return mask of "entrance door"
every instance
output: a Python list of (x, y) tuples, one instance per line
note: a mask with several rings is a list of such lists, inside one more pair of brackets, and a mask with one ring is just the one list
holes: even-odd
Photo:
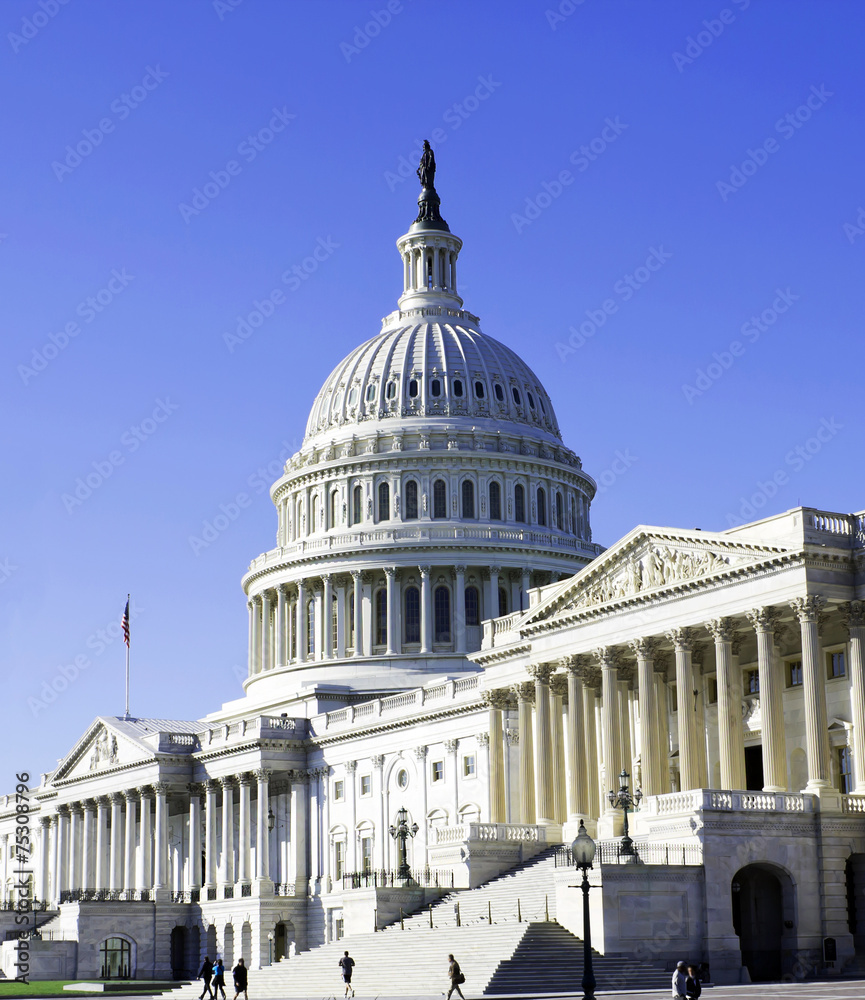
[(111, 937), (102, 942), (100, 949), (101, 973), (100, 979), (128, 979), (134, 977), (134, 972), (131, 968), (131, 949), (130, 942), (122, 938), (116, 937)]
[(179, 980), (184, 978), (185, 964), (186, 936), (186, 928), (177, 926), (172, 929), (170, 941), (170, 956), (172, 975), (173, 980)]
[(286, 936), (286, 928), (284, 922), (278, 922), (275, 928), (274, 937), (274, 961), (279, 961), (285, 957), (287, 949)]
[(756, 866), (748, 866), (737, 873), (732, 882), (732, 907), (734, 928), (739, 937), (743, 964), (747, 967), (752, 981), (757, 982), (780, 980), (782, 973), (783, 902), (782, 883), (770, 870)]
[(762, 745), (745, 747), (746, 790), (762, 791), (764, 784)]

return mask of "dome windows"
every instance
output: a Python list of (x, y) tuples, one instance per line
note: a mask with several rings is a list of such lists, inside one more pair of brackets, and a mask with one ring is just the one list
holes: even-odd
[(418, 518), (418, 483), (414, 480), (410, 480), (406, 483), (405, 490), (405, 520), (413, 520)]
[(463, 397), (463, 392), (464, 392), (462, 380), (458, 379), (454, 379), (452, 385), (453, 391), (453, 395), (458, 398)]
[(505, 397), (503, 387), (498, 383), (494, 383), (494, 391), (495, 397), (498, 402), (504, 402)]
[(419, 384), (417, 379), (411, 378), (408, 384), (408, 394), (410, 398), (416, 398), (419, 393)]
[(475, 397), (478, 399), (483, 399), (485, 396), (485, 390), (484, 383), (480, 380), (476, 380), (474, 384)]
[(535, 409), (535, 403), (534, 398), (531, 392), (527, 392), (527, 396), (530, 408), (533, 410)]
[(525, 490), (522, 484), (517, 484), (514, 489), (514, 499), (515, 521), (522, 523), (526, 522), (525, 503)]
[(357, 404), (358, 398), (358, 388), (354, 385), (350, 390), (348, 394), (347, 402), (349, 407), (353, 407)]
[(362, 487), (359, 485), (355, 485), (352, 495), (352, 524), (360, 524), (362, 520)]
[(441, 380), (437, 378), (431, 379), (430, 388), (430, 392), (432, 397), (437, 398), (441, 396), (442, 386)]
[(396, 396), (396, 381), (390, 381), (387, 383), (385, 395), (387, 400), (393, 400)]
[(367, 388), (365, 398), (367, 402), (374, 402), (376, 398), (376, 383), (370, 383)]
[(378, 487), (379, 521), (390, 520), (390, 491), (389, 484), (385, 482), (381, 482)]
[(501, 503), (501, 488), (498, 482), (494, 481), (489, 484), (489, 515), (491, 520), (502, 520)]
[(474, 485), (471, 480), (464, 480), (461, 488), (462, 510), (462, 517), (465, 519), (475, 519)]
[(537, 525), (546, 527), (547, 523), (546, 492), (543, 487), (538, 487), (537, 492)]
[(441, 479), (436, 479), (433, 485), (433, 519), (442, 519), (447, 518), (447, 490), (445, 481)]
[(518, 407), (522, 405), (521, 399), (521, 395), (519, 390), (516, 386), (512, 386), (512, 395), (514, 402)]

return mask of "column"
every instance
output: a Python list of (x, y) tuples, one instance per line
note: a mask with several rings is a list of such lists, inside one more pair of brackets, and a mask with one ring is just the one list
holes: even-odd
[(269, 869), (269, 828), (268, 824), (269, 810), (269, 777), (271, 772), (266, 769), (261, 769), (256, 772), (257, 786), (257, 827), (256, 850), (256, 881), (259, 887), (270, 884)]
[(262, 668), (261, 652), (262, 650), (262, 599), (260, 595), (255, 595), (252, 599), (253, 608), (252, 613), (252, 638), (251, 642), (252, 648), (252, 674), (256, 674), (260, 672)]
[(260, 670), (265, 671), (270, 670), (273, 665), (273, 644), (272, 639), (273, 633), (271, 621), (271, 611), (272, 603), (270, 591), (264, 590), (261, 595), (261, 661)]
[(568, 682), (565, 674), (555, 674), (550, 681), (550, 709), (552, 725), (552, 767), (554, 818), (557, 823), (561, 824), (566, 820), (568, 812), (567, 807), (564, 726), (564, 709), (568, 696)]
[(865, 663), (863, 663), (863, 645), (865, 645), (865, 602), (854, 601), (841, 604), (842, 621), (848, 633), (849, 649), (849, 670), (851, 681), (852, 720), (853, 724), (855, 794), (865, 795)]
[(691, 658), (694, 638), (690, 628), (677, 628), (667, 634), (674, 647), (676, 667), (677, 718), (678, 730), (679, 752), (680, 792), (699, 787), (699, 767), (697, 746), (696, 715), (693, 698), (694, 684)]
[(569, 819), (575, 823), (581, 818), (589, 818), (588, 799), (587, 765), (584, 704), (584, 692), (580, 671), (580, 663), (578, 657), (570, 657), (566, 662), (568, 685), (568, 789)]
[(81, 874), (80, 865), (81, 831), (83, 816), (80, 804), (75, 803), (70, 806), (70, 812), (68, 881), (70, 890), (76, 890), (82, 887), (80, 879)]
[(456, 597), (455, 606), (456, 610), (455, 623), (455, 635), (456, 641), (455, 650), (456, 654), (466, 654), (466, 620), (465, 597), (465, 575), (466, 569), (465, 565), (456, 565), (455, 570), (455, 579)]
[(49, 894), (50, 848), (50, 818), (46, 816), (39, 816), (39, 864), (36, 887), (36, 898), (40, 901), (47, 901)]
[(296, 616), (295, 632), (296, 636), (296, 662), (302, 663), (306, 661), (307, 651), (307, 626), (306, 603), (306, 592), (305, 583), (302, 579), (297, 585)]
[(153, 886), (152, 871), (152, 843), (151, 810), (152, 790), (148, 787), (141, 787), (139, 791), (140, 825), (140, 848), (138, 860), (137, 887), (142, 893), (149, 893)]
[(535, 695), (535, 686), (533, 682), (524, 682), (515, 686), (513, 690), (518, 702), (519, 760), (519, 794), (521, 814), (519, 821), (525, 824), (534, 825), (536, 821), (532, 710), (532, 705)]
[(290, 870), (295, 886), (295, 895), (306, 899), (309, 880), (309, 873), (307, 849), (309, 820), (308, 811), (308, 776), (304, 770), (292, 770), (290, 774)]
[(222, 867), (220, 881), (225, 885), (234, 883), (234, 779), (231, 775), (220, 779), (222, 790)]
[(554, 823), (554, 807), (552, 761), (552, 740), (550, 710), (550, 691), (549, 680), (554, 668), (553, 663), (531, 664), (528, 669), (529, 674), (534, 678), (535, 688), (536, 748), (534, 756), (535, 768), (535, 796), (537, 816), (536, 823), (548, 825)]
[(742, 716), (741, 671), (734, 667), (732, 646), (735, 635), (732, 618), (718, 618), (709, 622), (707, 626), (714, 639), (718, 703), (719, 755), (721, 774), (721, 788), (727, 790), (743, 790), (745, 785), (744, 734)]
[(124, 886), (127, 891), (127, 899), (134, 889), (135, 883), (136, 836), (137, 830), (137, 807), (138, 795), (136, 790), (132, 789), (124, 791), (126, 810), (125, 829), (124, 864)]
[[(778, 612), (772, 608), (758, 608), (746, 614), (756, 632), (757, 642), (764, 779), (764, 792), (782, 792), (787, 790), (787, 777), (785, 735), (782, 696), (782, 679), (776, 665), (774, 651), (774, 631), (778, 618)], [(806, 740), (808, 726), (807, 697), (806, 693)], [(805, 652), (803, 647), (803, 680), (805, 672)]]
[(192, 783), (187, 786), (190, 795), (189, 804), (189, 841), (188, 888), (193, 891), (200, 890), (202, 883), (202, 850), (201, 827), (201, 796), (202, 786), (197, 783)]
[(167, 889), (169, 885), (168, 878), (168, 804), (167, 800), (168, 784), (162, 781), (154, 783), (155, 799), (154, 848), (154, 890)]
[(286, 663), (296, 662), (296, 651), (295, 633), (297, 616), (296, 613), (296, 602), (292, 600), (289, 592), (287, 597), (286, 616), (286, 631), (287, 635), (286, 644)]
[(217, 833), (217, 797), (218, 781), (210, 779), (206, 781), (205, 804), (205, 889), (215, 890), (217, 883), (217, 864), (218, 856)]
[(249, 620), (248, 637), (248, 670), (249, 676), (253, 675), (255, 671), (255, 635), (256, 631), (255, 618), (256, 610), (253, 600), (249, 599), (247, 603)]
[(640, 727), (640, 754), (642, 773), (642, 790), (645, 795), (661, 795), (661, 783), (658, 771), (660, 734), (657, 727), (657, 714), (655, 698), (654, 671), (654, 656), (658, 641), (652, 638), (643, 638), (632, 642), (630, 646), (637, 659), (637, 674)]
[(660, 794), (666, 794), (671, 791), (670, 766), (671, 741), (670, 736), (671, 731), (667, 679), (669, 666), (667, 653), (656, 652), (654, 658), (654, 675), (655, 697), (657, 717), (657, 730), (659, 738), (657, 769), (660, 790)]
[(335, 654), (337, 658), (341, 659), (345, 657), (346, 653), (346, 643), (347, 595), (345, 583), (341, 581), (337, 587), (336, 626), (336, 649)]
[(529, 604), (529, 594), (531, 579), (531, 569), (526, 568), (522, 570), (521, 584), (522, 592), (521, 610), (528, 610)]
[(362, 572), (356, 570), (351, 572), (353, 584), (354, 604), (354, 643), (353, 654), (356, 658), (363, 654), (362, 628)]
[(238, 861), (237, 882), (246, 883), (250, 881), (250, 838), (251, 796), (251, 775), (245, 772), (239, 776), (239, 812)]
[(333, 658), (333, 578), (331, 574), (324, 574), (322, 578), (323, 582), (323, 640), (322, 647), (324, 660)]
[(316, 585), (313, 590), (313, 603), (314, 607), (313, 622), (313, 636), (314, 634), (312, 660), (322, 660), (324, 656), (323, 636), (325, 619), (323, 611), (323, 592), (321, 588)]
[(483, 617), (490, 617), (494, 618), (499, 616), (499, 603), (498, 586), (500, 568), (497, 564), (490, 567), (490, 595), (489, 614)]
[(432, 649), (432, 626), (433, 622), (432, 607), (432, 597), (430, 576), (431, 566), (419, 566), (421, 581), (421, 654), (430, 653)]
[(710, 786), (708, 771), (707, 729), (705, 719), (705, 700), (704, 696), (705, 686), (703, 671), (705, 644), (701, 642), (695, 642), (692, 651), (692, 667), (694, 679), (695, 701), (695, 722), (698, 775), (698, 787), (705, 788)]
[(122, 812), (123, 796), (119, 793), (114, 793), (110, 796), (111, 804), (111, 823), (109, 857), (109, 888), (112, 892), (122, 889), (122, 860), (123, 844), (121, 840), (122, 830)]
[(601, 814), (600, 795), (600, 778), (601, 768), (599, 760), (599, 739), (597, 729), (599, 714), (597, 688), (600, 682), (600, 671), (595, 667), (582, 667), (585, 738), (586, 772), (587, 776), (587, 804), (589, 816), (596, 820)]
[(504, 761), (504, 732), (502, 711), (507, 707), (507, 692), (502, 689), (484, 693), (484, 699), (489, 709), (489, 748), (490, 762), (489, 771), (490, 823), (506, 823), (506, 807)]
[(89, 798), (84, 803), (81, 861), (81, 876), (80, 885), (83, 890), (91, 890), (95, 888), (94, 865), (94, 850), (95, 802)]
[(68, 872), (69, 828), (69, 806), (62, 805), (58, 807), (57, 830), (57, 864), (56, 868), (57, 876), (57, 898), (60, 899), (62, 893), (69, 889)]
[(444, 747), (447, 755), (450, 759), (450, 765), (451, 775), (448, 776), (447, 781), (450, 782), (453, 791), (452, 806), (452, 813), (454, 817), (454, 824), (458, 824), (460, 815), (459, 790), (459, 759), (458, 755), (459, 739), (448, 739), (444, 741)]
[[(800, 626), (802, 654), (802, 665), (808, 775), (807, 792), (818, 793), (822, 789), (832, 788), (830, 764), (827, 711), (825, 689), (825, 675), (821, 662), (821, 654), (818, 631), (818, 616), (825, 602), (820, 596), (808, 596), (791, 601), (791, 606), (798, 618)], [(761, 673), (761, 705), (763, 696), (762, 677)]]
[[(602, 699), (602, 724), (604, 792), (618, 788), (619, 775), (622, 768), (617, 662), (614, 650), (610, 647), (602, 647), (594, 652), (601, 671)], [(605, 812), (612, 813), (614, 808), (607, 802), (605, 796), (603, 806)]]
[[(619, 717), (621, 756), (622, 767), (630, 774), (634, 775), (634, 768), (633, 764), (634, 756), (631, 728), (630, 699), (630, 679), (633, 669), (625, 662), (619, 666), (617, 684), (619, 696)], [(632, 783), (631, 787), (635, 789), (636, 785)]]
[(108, 799), (104, 796), (97, 797), (96, 836), (94, 862), (94, 887), (97, 892), (107, 888), (107, 872), (108, 836), (107, 815)]
[(279, 584), (277, 588), (276, 640), (276, 667), (284, 667), (288, 662), (286, 641), (287, 637), (287, 585)]
[(394, 593), (395, 591), (394, 582), (396, 570), (392, 567), (385, 567), (384, 571), (386, 576), (386, 607), (387, 611), (386, 634), (386, 655), (393, 655), (396, 651), (396, 645), (397, 641), (395, 636), (396, 616), (394, 613)]

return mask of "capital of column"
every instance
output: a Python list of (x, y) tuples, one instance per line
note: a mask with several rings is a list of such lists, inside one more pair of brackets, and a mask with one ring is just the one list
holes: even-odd
[(653, 659), (659, 645), (659, 640), (654, 637), (643, 637), (629, 642), (629, 646), (634, 655), (640, 659), (647, 660)]
[(849, 634), (852, 629), (865, 627), (865, 602), (861, 601), (844, 602), (840, 605), (841, 617), (842, 623)]
[(324, 585), (332, 585), (333, 581), (333, 573), (322, 573), (320, 579)]
[(238, 773), (237, 778), (239, 785), (244, 786), (250, 786), (252, 783), (252, 776), (249, 772), (244, 772)]
[(444, 741), (444, 745), (445, 749), (448, 754), (454, 754), (457, 752), (459, 745), (459, 739), (449, 739)]
[(535, 697), (535, 686), (533, 681), (527, 681), (514, 685), (512, 688), (513, 693), (519, 702), (523, 702), (534, 703)]
[(772, 607), (760, 607), (746, 612), (746, 616), (754, 629), (758, 632), (767, 632), (774, 631), (778, 623), (780, 616), (780, 611)]
[(39, 824), (41, 828), (46, 830), (50, 828), (51, 822), (52, 817), (48, 816), (39, 816)]
[(289, 769), (286, 773), (292, 784), (307, 784), (310, 776), (306, 770), (300, 769)]
[(482, 732), (477, 734), (476, 738), (479, 746), (485, 748), (490, 745), (490, 734), (487, 732)]
[(544, 663), (530, 664), (527, 669), (528, 674), (542, 684), (549, 684), (550, 679), (556, 668), (555, 664), (546, 662)]
[(371, 761), (374, 767), (381, 769), (384, 765), (385, 757), (383, 754), (378, 754), (371, 757)]
[[(80, 818), (83, 817), (83, 806), (81, 802), (69, 803), (69, 809), (70, 815)], [(123, 794), (128, 798), (128, 792)]]
[(692, 629), (687, 627), (679, 627), (666, 632), (666, 638), (673, 644), (675, 651), (688, 651), (692, 650), (694, 643), (694, 634)]
[(132, 788), (126, 790), (122, 793), (127, 804), (131, 802), (137, 802), (138, 798), (139, 798), (137, 789)]
[(288, 597), (290, 588), (287, 583), (279, 583), (276, 589), (278, 594)]
[(798, 618), (800, 624), (812, 623), (817, 624), (819, 620), (819, 616), (826, 603), (825, 599), (818, 595), (810, 595), (802, 598), (796, 598), (790, 601), (790, 606)]
[(706, 623), (706, 627), (716, 642), (732, 642), (735, 634), (734, 622), (732, 618), (726, 617), (722, 617), (710, 620)]
[(257, 608), (261, 607), (262, 602), (262, 598), (260, 594), (254, 594), (251, 599), (252, 604)]
[(508, 745), (515, 746), (519, 745), (519, 731), (515, 729), (508, 729), (505, 733), (505, 738)]
[(619, 665), (619, 658), (617, 650), (613, 647), (600, 647), (592, 651), (597, 664), (601, 670), (610, 669), (616, 669)]
[(421, 575), (422, 579), (429, 579), (431, 571), (431, 565), (422, 565), (418, 567)]
[(214, 778), (208, 778), (205, 782), (205, 788), (206, 792), (214, 792), (218, 791), (220, 787), (220, 783), (218, 779)]
[(552, 676), (550, 680), (550, 685), (552, 693), (557, 696), (566, 699), (568, 691), (568, 677), (564, 674), (557, 673)]
[(235, 775), (226, 775), (217, 779), (222, 789), (234, 789), (237, 783)]
[(267, 782), (273, 773), (271, 769), (263, 768), (259, 768), (253, 773), (258, 783)]
[(457, 575), (465, 575), (467, 567), (464, 565), (456, 565), (454, 568)]
[(199, 797), (205, 792), (205, 784), (201, 782), (192, 782), (187, 784), (186, 788), (190, 798)]
[(509, 692), (505, 689), (495, 689), (482, 692), (481, 697), (484, 703), (489, 707), (495, 709), (504, 710), (508, 707), (509, 701)]
[[(121, 792), (114, 792), (109, 794), (109, 797), (112, 805), (122, 805), (125, 801), (125, 795)], [(60, 808), (66, 808), (68, 815), (69, 806), (65, 807)]]
[(345, 762), (344, 766), (347, 773), (352, 774), (356, 772), (358, 764), (357, 760), (352, 760)]
[(418, 760), (422, 760), (426, 758), (428, 754), (428, 745), (421, 745), (416, 747), (415, 747), (413, 752)]

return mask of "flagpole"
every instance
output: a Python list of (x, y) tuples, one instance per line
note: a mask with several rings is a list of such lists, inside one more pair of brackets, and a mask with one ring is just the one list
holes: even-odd
[[(130, 644), (128, 638), (128, 631), (127, 631), (126, 652), (126, 667), (125, 690), (126, 694), (125, 703), (125, 720), (130, 719), (129, 708), (130, 665)], [(128, 618), (128, 611), (130, 600), (130, 596), (128, 593), (127, 608), (127, 630), (129, 625)]]

